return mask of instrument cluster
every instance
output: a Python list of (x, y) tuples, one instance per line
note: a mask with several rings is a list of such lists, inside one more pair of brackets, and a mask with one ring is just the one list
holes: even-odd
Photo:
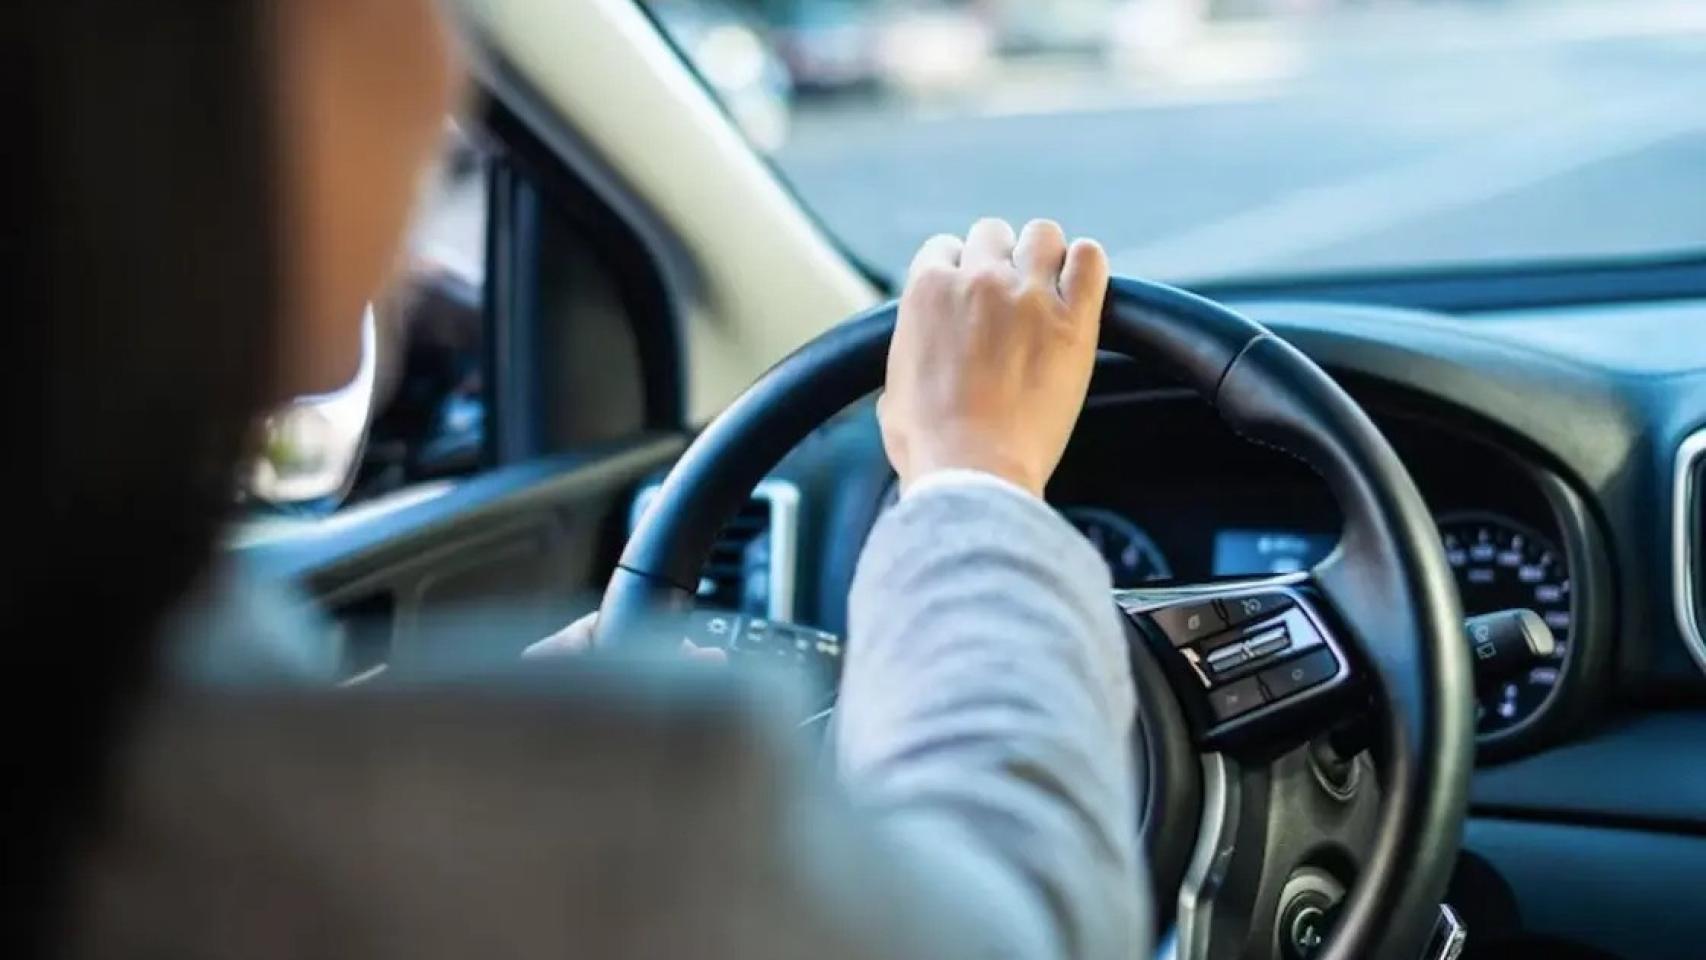
[[(1307, 569), (1327, 557), (1339, 540), (1340, 516), (1325, 483), (1294, 460), (1241, 441), (1193, 406), (1150, 401), (1103, 405), (1088, 411), (1049, 492), (1052, 503), (1103, 553), (1117, 588), (1282, 574)], [(1565, 482), (1484, 436), (1399, 413), (1376, 417), (1434, 511), (1442, 547), (1456, 579), (1466, 616), (1513, 609), (1530, 609), (1549, 627), (1557, 643), (1554, 655), (1522, 676), (1480, 693), (1476, 727), (1488, 757), (1535, 746), (1576, 686), (1591, 686), (1593, 678), (1577, 664), (1591, 586), (1603, 577), (1583, 577), (1583, 571), (1604, 569), (1603, 551), (1580, 502)]]

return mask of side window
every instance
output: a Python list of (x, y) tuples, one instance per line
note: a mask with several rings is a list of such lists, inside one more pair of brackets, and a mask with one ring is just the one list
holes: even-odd
[(364, 354), (360, 372), (349, 386), (328, 394), (299, 398), (267, 419), (263, 449), (243, 481), (243, 494), (261, 513), (320, 514), (479, 470), (489, 460), (485, 283), (489, 158), (456, 124), (447, 122), (440, 164), (420, 197), (395, 281), (374, 296), (364, 320)]
[(406, 259), (397, 279), (374, 303), (378, 366), (373, 419), (350, 499), (367, 499), (422, 482), (471, 473), (485, 463), (487, 427), (484, 368), (486, 359), (484, 310), (488, 158), (455, 126), (447, 131), (444, 157), (431, 187), (424, 192), (404, 253)]

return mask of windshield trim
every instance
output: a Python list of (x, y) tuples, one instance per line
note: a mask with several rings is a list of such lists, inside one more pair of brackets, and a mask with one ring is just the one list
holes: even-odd
[(1220, 300), (1299, 299), (1367, 303), (1453, 312), (1466, 312), (1588, 303), (1706, 299), (1706, 254), (1686, 254), (1498, 263), (1473, 263), (1435, 267), (1244, 278), (1182, 285), (1195, 292)]

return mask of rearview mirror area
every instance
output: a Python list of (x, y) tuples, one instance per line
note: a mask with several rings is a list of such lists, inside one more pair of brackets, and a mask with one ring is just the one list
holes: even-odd
[(489, 159), (484, 149), (453, 120), (447, 120), (438, 171), (420, 195), (397, 271), (363, 310), (360, 364), (351, 382), (336, 391), (293, 399), (257, 423), (253, 457), (238, 470), (237, 498), (257, 514), (312, 518), (472, 475), (488, 463), (485, 282)]
[(356, 375), (348, 385), (332, 392), (296, 398), (261, 422), (261, 446), (242, 477), (244, 490), (250, 499), (269, 506), (299, 510), (333, 509), (344, 499), (353, 484), (372, 419), (377, 380), (378, 346), (372, 304), (363, 311), (360, 361)]

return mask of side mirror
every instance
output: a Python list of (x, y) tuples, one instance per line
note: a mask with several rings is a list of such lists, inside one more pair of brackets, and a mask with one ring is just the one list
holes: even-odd
[(277, 507), (334, 507), (348, 494), (359, 466), (373, 412), (378, 364), (374, 309), (370, 303), (363, 315), (360, 364), (353, 380), (347, 386), (328, 393), (299, 397), (266, 418), (262, 425), (263, 445), (241, 479), (250, 498)]

